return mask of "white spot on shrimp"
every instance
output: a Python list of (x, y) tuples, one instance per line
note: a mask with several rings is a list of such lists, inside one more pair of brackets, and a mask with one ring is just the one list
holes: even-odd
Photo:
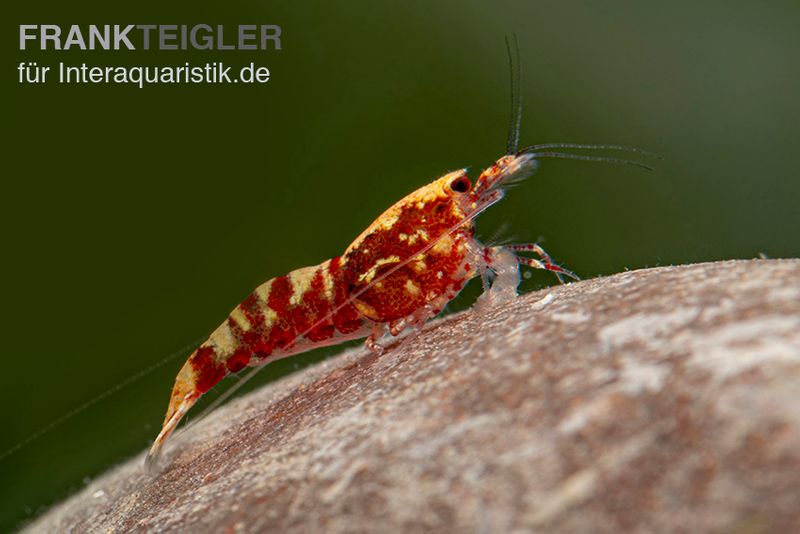
[(249, 320), (246, 317), (240, 307), (237, 306), (230, 314), (230, 316), (237, 324), (243, 331), (247, 332), (251, 327)]
[(412, 296), (416, 296), (420, 293), (420, 289), (418, 285), (413, 281), (410, 279), (406, 281), (405, 288), (406, 292), (407, 292)]
[(292, 294), (289, 301), (291, 305), (298, 305), (302, 300), (302, 296), (311, 286), (312, 281), (318, 268), (316, 265), (295, 270), (289, 273), (288, 277), (292, 288)]
[(370, 269), (361, 275), (358, 280), (361, 283), (371, 283), (377, 273), (377, 271), (381, 266), (389, 264), (399, 263), (400, 259), (398, 255), (394, 255), (386, 258), (379, 258)]

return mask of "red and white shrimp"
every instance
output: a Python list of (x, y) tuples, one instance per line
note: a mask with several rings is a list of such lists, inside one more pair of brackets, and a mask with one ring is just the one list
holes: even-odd
[[(386, 329), (395, 337), (407, 328), (420, 328), (427, 320), (437, 315), (448, 302), (456, 297), (470, 279), (481, 276), (484, 286), (483, 302), (515, 297), (519, 280), (519, 264), (554, 272), (559, 278), (576, 276), (554, 263), (539, 245), (485, 246), (475, 238), (475, 217), (504, 197), (503, 187), (532, 175), (540, 157), (557, 157), (621, 162), (647, 167), (635, 161), (548, 151), (554, 148), (607, 148), (640, 151), (617, 146), (601, 145), (545, 144), (516, 150), (519, 115), (513, 120), (508, 153), (484, 170), (472, 184), (465, 169), (450, 172), (413, 192), (386, 210), (338, 256), (312, 267), (305, 267), (268, 281), (256, 288), (187, 360), (176, 377), (163, 425), (147, 456), (147, 463), (153, 463), (167, 438), (198, 399), (227, 375), (320, 347), (366, 337), (366, 347), (380, 353), (384, 349), (378, 342)], [(518, 255), (524, 250), (538, 254), (538, 259)]]

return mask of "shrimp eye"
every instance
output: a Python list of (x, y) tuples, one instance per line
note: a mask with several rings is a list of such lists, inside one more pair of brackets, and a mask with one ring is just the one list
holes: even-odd
[(449, 186), (451, 190), (457, 193), (465, 193), (470, 189), (471, 185), (470, 180), (466, 176), (462, 176), (457, 178), (450, 183)]

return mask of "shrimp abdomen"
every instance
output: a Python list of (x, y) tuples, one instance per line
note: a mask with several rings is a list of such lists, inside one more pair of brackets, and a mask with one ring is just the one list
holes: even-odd
[(315, 266), (302, 268), (268, 281), (258, 287), (233, 310), (228, 317), (188, 359), (177, 375), (162, 428), (148, 455), (148, 463), (152, 463), (164, 441), (170, 435), (186, 412), (196, 403), (199, 398), (229, 374), (237, 372), (248, 366), (256, 366), (316, 348), (366, 336), (370, 332), (371, 322), (360, 314), (351, 302), (340, 259), (338, 257)]

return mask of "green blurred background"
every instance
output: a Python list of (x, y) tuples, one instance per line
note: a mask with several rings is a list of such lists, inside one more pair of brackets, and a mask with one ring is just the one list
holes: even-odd
[[(644, 147), (664, 155), (655, 172), (605, 164), (546, 160), (537, 173), (478, 221), (483, 238), (540, 240), (556, 259), (586, 277), (649, 266), (730, 258), (798, 257), (800, 223), (797, 145), (800, 140), (800, 4), (794, 0), (763, 2), (404, 1), (210, 2), (65, 3), (47, 0), (35, 3), (6, 2), (4, 49), (5, 92), (3, 203), (4, 356), (0, 392), (0, 452), (5, 450), (212, 330), (244, 295), (264, 280), (337, 254), (388, 205), (444, 172), (470, 164), (475, 172), (503, 154), (509, 108), (508, 71), (503, 36), (517, 33), (524, 67), (522, 144), (556, 141), (626, 144)], [(0, 530), (7, 530), (77, 490), (98, 474), (146, 448), (159, 428), (173, 379), (185, 354), (97, 402), (0, 461)], [(278, 24), (283, 28), (282, 52), (20, 52), (17, 48), (19, 23), (92, 24)], [(270, 67), (273, 79), (267, 85), (125, 86), (103, 85), (18, 85), (16, 67), (20, 61), (145, 65), (221, 61), (238, 66), (254, 61)], [(254, 382), (259, 385), (342, 350), (334, 347), (268, 366)], [(537, 275), (523, 283), (528, 291), (554, 281)], [(452, 309), (467, 306), (477, 292), (473, 287)]]

